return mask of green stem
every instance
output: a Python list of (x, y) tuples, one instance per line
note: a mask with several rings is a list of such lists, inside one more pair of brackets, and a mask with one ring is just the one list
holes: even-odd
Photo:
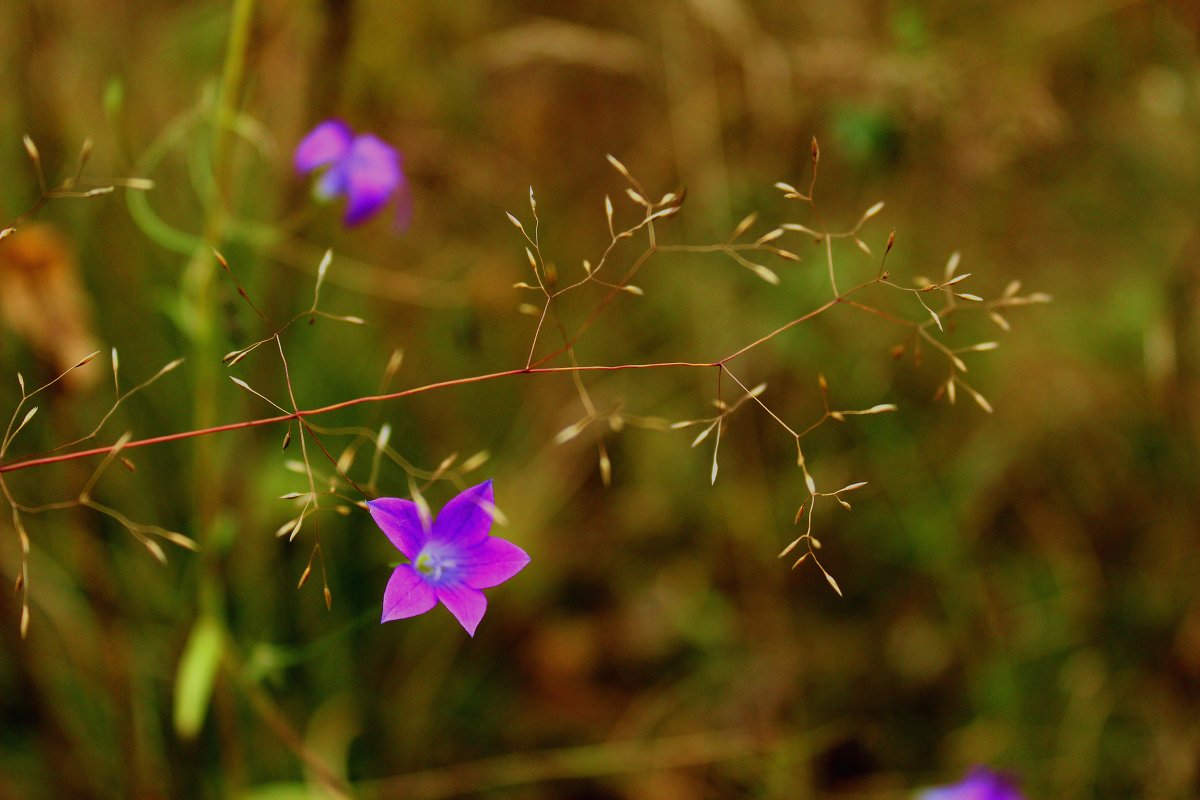
[(253, 24), (254, 0), (234, 0), (233, 4), (228, 44), (214, 114), (216, 130), (213, 152), (214, 189), (208, 210), (208, 224), (205, 237), (214, 245), (219, 239), (220, 228), (224, 226), (226, 211), (224, 203), (229, 194), (230, 170), (228, 156), (234, 123), (238, 113), (247, 53)]
[[(214, 313), (214, 286), (216, 265), (211, 250), (221, 245), (229, 213), (225, 200), (231, 196), (232, 169), (230, 163), (231, 125), (238, 111), (248, 48), (253, 24), (254, 0), (233, 0), (227, 49), (214, 110), (215, 135), (212, 153), (213, 187), (207, 201), (203, 246), (193, 253), (184, 277), (184, 290), (190, 303), (192, 356), (190, 360), (194, 373), (194, 421), (199, 428), (214, 425), (216, 415), (216, 393), (218, 353)], [(202, 542), (209, 536), (217, 512), (218, 493), (216, 459), (212, 444), (206, 441), (198, 445), (195, 458), (195, 479), (198, 525)]]
[[(193, 252), (182, 277), (181, 294), (185, 306), (191, 349), (190, 363), (193, 373), (193, 421), (201, 428), (215, 423), (219, 358), (215, 290), (216, 267), (213, 249), (221, 246), (231, 214), (226, 202), (232, 197), (231, 127), (239, 107), (247, 51), (252, 27), (254, 0), (233, 0), (228, 43), (219, 87), (213, 108), (212, 183), (204, 198), (206, 208), (203, 241)], [(197, 541), (209, 545), (213, 543), (220, 506), (222, 470), (214, 442), (202, 438), (195, 449), (193, 462), (194, 512)], [(205, 547), (196, 589), (200, 613), (218, 620), (224, 620), (225, 597), (216, 547)]]
[[(214, 127), (211, 167), (212, 182), (201, 190), (205, 206), (203, 240), (192, 252), (182, 277), (180, 288), (191, 352), (190, 364), (193, 375), (193, 421), (200, 428), (215, 424), (219, 358), (215, 290), (216, 268), (214, 249), (221, 247), (231, 214), (226, 202), (232, 197), (231, 128), (239, 108), (246, 57), (252, 27), (254, 0), (233, 0), (227, 49), (211, 122)], [(219, 555), (212, 546), (221, 502), (221, 477), (224, 473), (213, 441), (206, 438), (197, 443), (193, 461), (194, 513), (197, 540), (204, 545), (196, 588), (200, 619), (211, 618), (220, 626), (225, 618), (225, 595), (220, 573)], [(210, 705), (212, 697), (206, 697), (203, 704)]]

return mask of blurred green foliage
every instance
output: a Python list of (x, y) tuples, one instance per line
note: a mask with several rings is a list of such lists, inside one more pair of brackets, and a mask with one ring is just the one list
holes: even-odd
[[(442, 611), (379, 627), (380, 598), (394, 552), (363, 512), (321, 514), (320, 533), (333, 607), (326, 611), (319, 573), (297, 592), (314, 541), (308, 523), (293, 543), (272, 535), (292, 511), (278, 496), (307, 488), (280, 451), (282, 428), (261, 428), (127, 452), (137, 470), (108, 469), (93, 494), (127, 515), (196, 537), (201, 554), (170, 547), (163, 567), (114, 520), (82, 508), (29, 516), (29, 638), (19, 638), (20, 594), (0, 593), (0, 798), (291, 798), (337, 796), (514, 798), (901, 797), (982, 761), (1020, 774), (1031, 797), (1180, 798), (1200, 795), (1200, 618), (1197, 480), (1200, 270), (1200, 5), (1180, 3), (790, 3), (767, 0), (395, 3), (390, 0), (237, 3), (252, 12), (242, 79), (221, 86), (234, 11), (227, 2), (9, 0), (0, 29), (0, 223), (18, 217), (39, 195), (20, 136), (30, 133), (52, 178), (69, 175), (83, 140), (96, 140), (87, 177), (152, 177), (155, 190), (49, 203), (36, 216), (70, 244), (88, 311), (71, 315), (104, 353), (116, 346), (126, 389), (181, 355), (190, 362), (124, 403), (98, 436), (105, 443), (278, 413), (227, 380), (229, 372), (287, 406), (281, 363), (266, 346), (227, 370), (219, 356), (269, 333), (200, 246), (212, 233), (254, 302), (274, 321), (308, 309), (322, 251), (335, 250), (321, 308), (364, 317), (368, 325), (298, 324), (283, 336), (298, 404), (310, 408), (375, 392), (392, 351), (405, 350), (397, 388), (524, 365), (535, 320), (515, 313), (529, 265), (504, 210), (526, 217), (528, 185), (536, 188), (544, 249), (562, 275), (576, 276), (607, 244), (602, 198), (625, 190), (603, 155), (615, 153), (653, 193), (688, 189), (684, 211), (661, 229), (669, 241), (718, 242), (750, 210), (767, 226), (804, 219), (770, 187), (778, 179), (806, 185), (811, 135), (823, 144), (817, 203), (830, 228), (849, 224), (880, 197), (889, 203), (865, 234), (876, 254), (895, 228), (888, 268), (899, 283), (938, 274), (956, 249), (976, 291), (995, 297), (1014, 279), (1057, 300), (1011, 318), (1011, 334), (963, 319), (952, 345), (999, 337), (1002, 349), (970, 360), (972, 379), (997, 410), (933, 402), (942, 368), (890, 355), (904, 331), (841, 307), (753, 352), (739, 368), (749, 386), (765, 380), (773, 410), (798, 425), (820, 413), (819, 372), (841, 408), (896, 402), (899, 412), (821, 428), (804, 451), (822, 487), (867, 480), (850, 514), (818, 508), (822, 558), (846, 594), (839, 599), (815, 571), (777, 560), (805, 491), (791, 442), (767, 416), (746, 407), (723, 432), (720, 480), (708, 487), (709, 452), (686, 447), (695, 431), (607, 433), (614, 485), (603, 488), (588, 437), (555, 447), (554, 434), (584, 414), (567, 376), (513, 378), (337, 412), (321, 426), (392, 427), (392, 446), (424, 470), (486, 449), (508, 537), (533, 554), (528, 570), (490, 593), (490, 611), (472, 640)], [(801, 264), (772, 263), (784, 280), (774, 288), (716, 256), (661, 254), (579, 344), (582, 363), (717, 358), (821, 303), (828, 295), (821, 248), (789, 233)], [(315, 122), (337, 114), (401, 148), (416, 202), (412, 230), (400, 237), (382, 220), (348, 232), (290, 171), (290, 149)], [(598, 405), (679, 421), (709, 415), (710, 375), (653, 370), (587, 380)], [(87, 381), (50, 390), (12, 455), (39, 452), (87, 434), (113, 403), (104, 355)], [(0, 333), (0, 409), (16, 405), (18, 370), (32, 387), (54, 377), (56, 361), (5, 318)], [(7, 475), (13, 493), (30, 505), (73, 498), (96, 463), (73, 462)], [(869, 280), (878, 262), (838, 245), (839, 280)], [(0, 525), (0, 567), (11, 580), (20, 572), (19, 543), (6, 515)], [(406, 495), (405, 471), (384, 462), (379, 489)], [(581, 300), (562, 309), (578, 325), (592, 305)], [(454, 488), (435, 484), (429, 501), (441, 505)], [(328, 433), (335, 457), (352, 437)]]

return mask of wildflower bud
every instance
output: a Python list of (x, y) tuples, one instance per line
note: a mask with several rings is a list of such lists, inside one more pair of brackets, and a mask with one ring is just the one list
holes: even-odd
[(754, 223), (758, 217), (758, 212), (752, 212), (743, 218), (738, 224), (730, 236), (730, 241), (735, 240), (745, 233)]
[(30, 136), (27, 134), (23, 136), (23, 144), (30, 159), (37, 165), (40, 161), (40, 154), (34, 142)]
[(758, 238), (755, 242), (755, 246), (765, 244), (779, 238), (784, 234), (784, 230), (781, 228), (775, 228)]
[(606, 157), (610, 164), (625, 178), (632, 183), (635, 182), (631, 174), (622, 162), (610, 154), (606, 154)]
[(590, 417), (570, 425), (558, 432), (555, 437), (555, 443), (560, 445), (570, 441), (578, 436), (591, 422)]
[(750, 263), (745, 265), (759, 278), (772, 285), (779, 285), (780, 281), (779, 277), (775, 272), (764, 266), (758, 264)]
[(77, 369), (86, 365), (98, 355), (100, 351), (95, 351), (86, 356), (75, 364), (71, 369)]
[(956, 251), (949, 257), (945, 271), (945, 280), (949, 281), (954, 276), (961, 259), (961, 252)]
[(81, 173), (89, 160), (93, 150), (94, 141), (90, 136), (84, 141), (80, 151), (79, 166), (79, 172)]
[(475, 454), (464, 461), (460, 467), (461, 473), (468, 473), (482, 466), (490, 457), (490, 453), (485, 450)]
[(167, 559), (165, 553), (157, 542), (147, 539), (142, 543), (155, 559), (161, 564), (167, 564)]
[(357, 451), (354, 447), (347, 447), (339, 457), (336, 464), (336, 468), (339, 473), (344, 474), (349, 471), (353, 464)]

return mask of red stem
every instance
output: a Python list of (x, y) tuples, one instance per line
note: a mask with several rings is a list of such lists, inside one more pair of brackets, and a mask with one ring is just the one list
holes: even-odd
[[(544, 374), (591, 371), (619, 371), (626, 370), (681, 367), (694, 368), (715, 368), (721, 366), (722, 362), (660, 362), (656, 363), (558, 367), (527, 367), (437, 382), (392, 393), (359, 397), (315, 409), (297, 411), (293, 413), (186, 431), (131, 441), (124, 445), (123, 450), (181, 440), (228, 431), (265, 426), (324, 414), (361, 404), (398, 399), (440, 389), (524, 374)], [(68, 453), (16, 461), (0, 465), (0, 473), (108, 454), (115, 450), (113, 445)]]
[[(607, 365), (553, 367), (531, 366), (432, 383), (392, 393), (364, 396), (309, 410), (299, 410), (293, 413), (152, 437), (128, 442), (122, 449), (129, 449), (181, 440), (233, 430), (252, 428), (317, 416), (357, 405), (399, 399), (435, 390), (525, 374), (547, 374), (581, 372), (606, 372), (645, 369), (670, 368), (715, 368), (723, 370), (726, 364), (791, 328), (813, 318), (841, 302), (850, 302), (847, 297), (878, 281), (872, 280), (863, 283), (803, 315), (785, 324), (719, 360), (712, 362), (666, 362)], [(26, 459), (0, 465), (0, 474), (38, 466), (109, 454), (116, 448), (111, 445), (81, 451)], [(563, 348), (539, 359), (535, 364), (543, 363), (571, 346), (573, 339)]]

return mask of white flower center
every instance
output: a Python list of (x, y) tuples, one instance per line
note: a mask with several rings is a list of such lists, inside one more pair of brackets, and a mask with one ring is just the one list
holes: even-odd
[(457, 565), (455, 560), (444, 558), (435, 552), (426, 550), (419, 555), (414, 564), (415, 569), (435, 582), (442, 580), (444, 571), (452, 571)]

